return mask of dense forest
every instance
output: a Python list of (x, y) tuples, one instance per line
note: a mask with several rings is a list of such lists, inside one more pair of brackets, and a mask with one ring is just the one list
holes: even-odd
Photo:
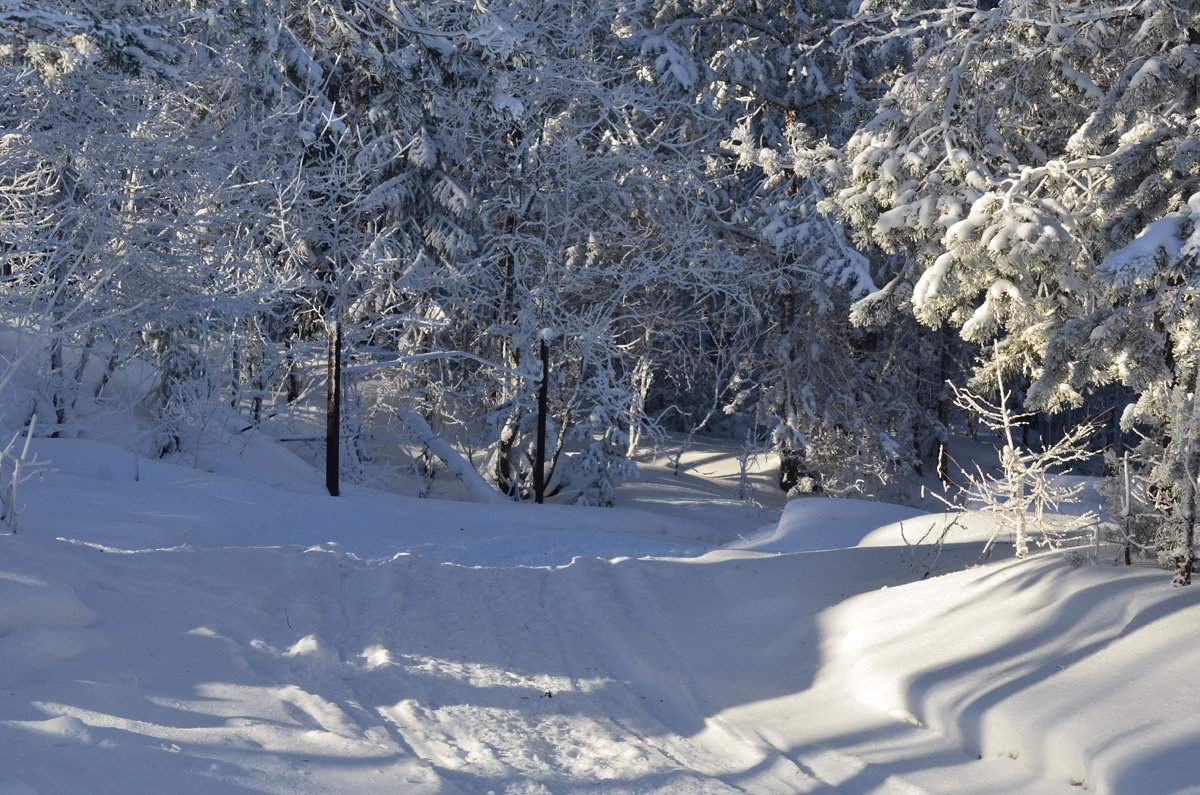
[[(0, 298), (17, 365), (39, 376), (5, 383), (8, 426), (64, 436), (79, 432), (81, 407), (107, 401), (145, 418), (144, 454), (184, 452), (214, 413), (235, 408), (251, 426), (323, 405), (330, 339), (342, 341), (341, 457), (352, 475), (381, 434), (404, 434), (426, 450), (445, 440), (500, 494), (529, 499), (539, 473), (554, 487), (585, 482), (580, 499), (606, 503), (639, 445), (718, 432), (779, 454), (781, 488), (839, 496), (879, 494), (917, 473), (936, 471), (959, 409), (948, 382), (1035, 413), (1044, 441), (1061, 434), (1062, 414), (1104, 422), (1141, 484), (1142, 540), (1174, 563), (1180, 584), (1193, 573), (1200, 469), (1196, 295), (1200, 279), (1200, 2), (791, 0), (139, 0), (12, 2), (0, 9)], [(545, 472), (534, 473), (538, 388), (544, 384), (549, 424)]]

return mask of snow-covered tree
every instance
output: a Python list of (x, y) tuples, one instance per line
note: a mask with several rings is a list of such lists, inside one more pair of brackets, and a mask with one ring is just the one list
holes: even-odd
[(72, 4), (5, 16), (6, 50), (2, 67), (8, 100), (0, 111), (6, 133), (2, 149), (4, 265), (15, 319), (27, 318), (40, 306), (50, 321), (40, 325), (49, 340), (45, 396), (52, 429), (68, 423), (90, 356), (114, 361), (152, 352), (160, 369), (159, 387), (150, 399), (162, 423), (161, 439), (176, 439), (180, 424), (206, 414), (195, 401), (210, 404), (228, 356), (210, 356), (240, 319), (256, 314), (265, 295), (277, 291), (287, 275), (267, 259), (261, 246), (264, 205), (250, 173), (265, 162), (250, 119), (218, 113), (224, 92), (246, 87), (228, 79), (229, 65), (188, 47), (188, 21), (169, 2), (135, 8), (118, 2), (86, 11)]
[(786, 489), (802, 483), (811, 488), (864, 488), (855, 472), (872, 471), (890, 480), (935, 455), (946, 433), (936, 411), (941, 388), (915, 390), (911, 381), (943, 366), (940, 343), (911, 345), (910, 329), (893, 335), (850, 327), (850, 303), (874, 292), (886, 260), (874, 249), (856, 250), (841, 222), (819, 211), (840, 161), (839, 149), (859, 121), (869, 117), (880, 79), (907, 58), (901, 48), (854, 39), (861, 31), (895, 24), (886, 14), (876, 13), (853, 28), (840, 22), (854, 10), (842, 4), (717, 1), (685, 4), (632, 4), (622, 19), (626, 34), (651, 65), (646, 71), (705, 111), (721, 129), (720, 140), (706, 152), (711, 161), (733, 169), (733, 176), (713, 177), (725, 200), (714, 214), (713, 231), (736, 256), (760, 312), (754, 345), (739, 348), (745, 377), (727, 400), (728, 409), (752, 409), (769, 432), (781, 461), (781, 483)]
[[(1005, 1), (925, 10), (904, 6), (891, 12), (897, 23), (887, 35), (914, 55), (889, 84), (878, 113), (849, 140), (845, 187), (828, 203), (854, 228), (859, 240), (896, 253), (898, 266), (883, 289), (859, 304), (862, 314), (908, 308), (925, 323), (951, 322), (968, 340), (999, 343), (994, 368), (1031, 375), (1030, 405), (1051, 408), (1077, 405), (1088, 386), (1118, 380), (1140, 395), (1124, 419), (1151, 425), (1148, 445), (1156, 449), (1159, 489), (1175, 507), (1177, 582), (1189, 579), (1194, 557), (1196, 451), (1191, 426), (1193, 392), (1190, 221), (1198, 176), (1194, 124), (1197, 107), (1197, 4), (1159, 2), (1051, 4)], [(978, 383), (993, 381), (995, 374), (984, 372)]]
[(1098, 188), (1079, 163), (1062, 159), (1070, 136), (1085, 121), (1111, 63), (1107, 57), (1118, 41), (1115, 23), (1125, 13), (1093, 3), (1054, 5), (1016, 0), (985, 6), (955, 5), (931, 10), (905, 9), (896, 28), (883, 35), (912, 54), (901, 75), (890, 84), (874, 117), (853, 134), (847, 143), (846, 184), (827, 205), (850, 223), (860, 243), (895, 253), (896, 267), (883, 288), (860, 303), (859, 314), (883, 314), (907, 307), (925, 324), (952, 323), (970, 342), (987, 343), (1000, 336), (998, 365), (1006, 372), (1032, 372), (1048, 339), (1062, 323), (1095, 305), (1096, 291), (1090, 284)]

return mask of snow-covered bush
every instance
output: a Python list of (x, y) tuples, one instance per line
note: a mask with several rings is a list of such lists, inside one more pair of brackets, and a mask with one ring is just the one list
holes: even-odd
[(982, 502), (982, 509), (998, 517), (996, 530), (985, 546), (982, 555), (987, 556), (1002, 533), (1012, 533), (1016, 556), (1021, 559), (1029, 553), (1030, 545), (1057, 548), (1074, 541), (1086, 527), (1097, 533), (1095, 515), (1089, 511), (1080, 516), (1063, 516), (1058, 510), (1077, 501), (1083, 490), (1083, 482), (1064, 479), (1070, 466), (1094, 456), (1086, 444), (1097, 428), (1086, 423), (1075, 426), (1053, 444), (1034, 451), (1019, 444), (1017, 428), (1032, 415), (1015, 413), (1009, 408), (1010, 392), (999, 381), (997, 402), (993, 403), (968, 390), (952, 385), (956, 404), (976, 417), (989, 428), (1000, 433), (1002, 446), (998, 451), (998, 473), (989, 476), (977, 462), (974, 472), (964, 471), (966, 497)]
[[(1156, 494), (1146, 470), (1128, 451), (1119, 460), (1111, 450), (1105, 452), (1105, 476), (1097, 485), (1096, 490), (1108, 507), (1109, 520), (1105, 526), (1107, 539), (1120, 547), (1124, 564), (1131, 565), (1134, 555), (1158, 560), (1163, 564), (1167, 552), (1174, 549), (1176, 539), (1171, 536), (1163, 515), (1164, 504), (1156, 505)], [(1175, 565), (1172, 557), (1170, 565)]]
[(638, 478), (638, 466), (628, 458), (628, 435), (599, 411), (593, 411), (588, 424), (581, 429), (587, 444), (582, 451), (568, 455), (566, 479), (568, 488), (579, 491), (569, 500), (572, 504), (610, 507), (614, 505), (615, 491), (620, 484)]

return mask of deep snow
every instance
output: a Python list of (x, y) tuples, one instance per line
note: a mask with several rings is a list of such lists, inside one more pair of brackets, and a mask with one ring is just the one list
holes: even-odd
[(34, 446), (54, 469), (22, 488), (19, 534), (0, 536), (0, 792), (801, 793), (950, 793), (1181, 792), (1200, 783), (1200, 720), (1195, 716), (1200, 648), (1196, 589), (1170, 589), (1168, 576), (1153, 568), (1079, 567), (1055, 553), (973, 566), (990, 528), (984, 515), (966, 516), (941, 547), (909, 543), (938, 537), (948, 517), (878, 503), (809, 499), (782, 506), (758, 478), (764, 508), (751, 512), (738, 500), (733, 449), (698, 449), (676, 475), (662, 461), (646, 463), (644, 481), (623, 491), (627, 508), (596, 509), (415, 499), (350, 486), (340, 498), (325, 497), (318, 473), (263, 436), (244, 434), (208, 449), (199, 469), (143, 459), (112, 445), (80, 439), (40, 440)]

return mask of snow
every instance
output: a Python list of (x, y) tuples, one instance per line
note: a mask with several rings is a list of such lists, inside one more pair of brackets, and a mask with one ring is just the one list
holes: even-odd
[(1131, 243), (1108, 257), (1103, 266), (1107, 272), (1127, 283), (1133, 280), (1146, 277), (1161, 260), (1172, 261), (1177, 258), (1183, 245), (1183, 227), (1191, 212), (1172, 212), (1146, 226)]
[(760, 507), (739, 500), (738, 445), (707, 440), (674, 461), (647, 456), (641, 481), (618, 492), (623, 508), (600, 509), (415, 499), (347, 485), (338, 499), (325, 496), (320, 474), (262, 435), (225, 434), (190, 466), (147, 460), (95, 439), (39, 439), (33, 451), (52, 468), (21, 487), (21, 532), (0, 539), (0, 792), (808, 793), (1027, 793), (1187, 791), (1196, 782), (1198, 621), (1195, 591), (1173, 588), (1160, 570), (1103, 565), (1075, 568), (1059, 553), (975, 565), (991, 525), (984, 514), (948, 515), (874, 502), (813, 498), (786, 503), (769, 489), (769, 462), (755, 461), (748, 474)]
[[(928, 611), (910, 612), (902, 595), (880, 592), (847, 602), (831, 620), (854, 629), (847, 634), (843, 653), (859, 662), (851, 677), (859, 697), (909, 715), (972, 752), (988, 756), (1007, 755), (1060, 779), (1079, 781), (1101, 792), (1194, 792), (1195, 770), (1174, 763), (1174, 756), (1200, 739), (1194, 721), (1177, 722), (1165, 716), (1171, 702), (1192, 703), (1195, 696), (1191, 673), (1197, 664), (1195, 595), (1164, 587), (1160, 572), (1106, 568), (1070, 569), (1051, 556), (1026, 562), (966, 571), (921, 584), (921, 599), (937, 601), (939, 620), (930, 622)], [(941, 651), (937, 664), (916, 669), (909, 660), (933, 647)], [(1001, 599), (1010, 605), (999, 617), (992, 609)]]
[(947, 273), (954, 263), (954, 256), (948, 252), (944, 252), (936, 258), (933, 264), (924, 271), (913, 290), (912, 303), (919, 310), (924, 308), (936, 298)]

